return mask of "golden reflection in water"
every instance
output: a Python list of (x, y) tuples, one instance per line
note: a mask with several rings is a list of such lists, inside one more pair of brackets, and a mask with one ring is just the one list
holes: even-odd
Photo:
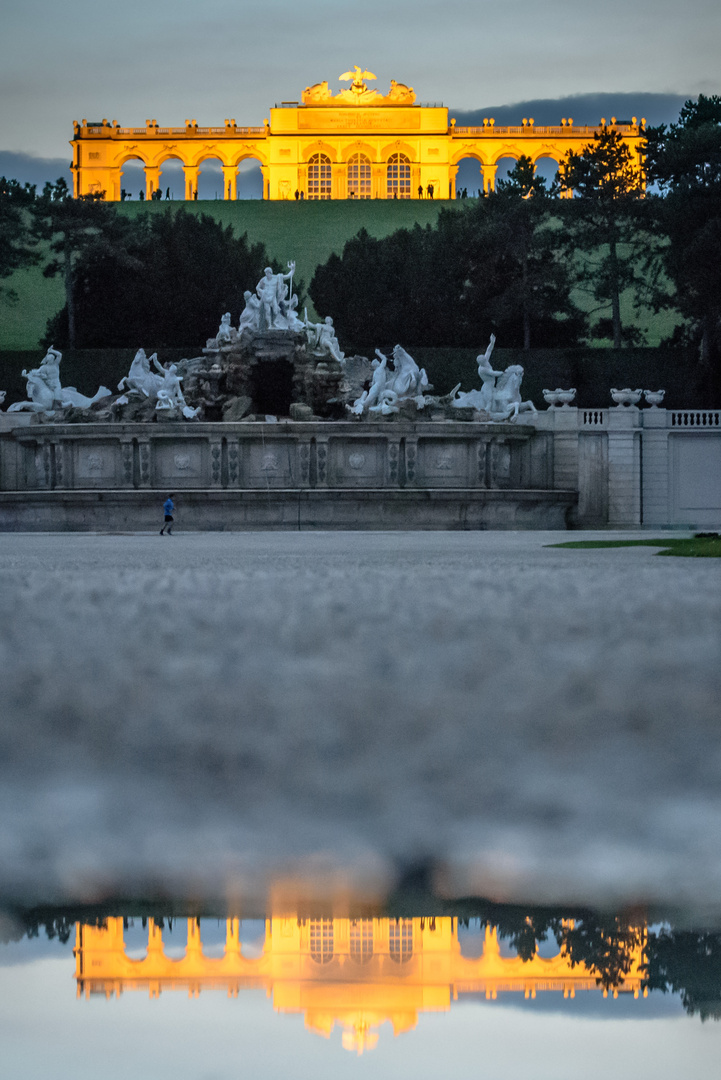
[[(523, 993), (526, 998), (535, 998), (538, 992), (556, 991), (571, 999), (580, 990), (598, 990), (597, 978), (583, 962), (572, 965), (564, 950), (550, 959), (536, 955), (530, 960), (502, 956), (495, 928), (486, 928), (481, 955), (474, 959), (462, 955), (456, 917), (397, 919), (307, 919), (294, 916), (267, 918), (262, 955), (244, 956), (238, 919), (227, 919), (224, 954), (217, 958), (204, 955), (199, 920), (188, 918), (186, 954), (178, 959), (166, 956), (161, 928), (149, 919), (147, 955), (135, 960), (126, 955), (122, 918), (108, 918), (102, 926), (76, 924), (76, 975), (78, 997), (99, 994), (119, 996), (123, 991), (146, 990), (153, 999), (164, 990), (187, 990), (189, 997), (197, 997), (202, 990), (225, 990), (230, 998), (245, 989), (264, 989), (279, 1013), (302, 1013), (308, 1029), (329, 1038), (336, 1024), (341, 1025), (343, 1046), (360, 1054), (378, 1044), (378, 1027), (390, 1020), (395, 1035), (414, 1029), (420, 1012), (446, 1012), (460, 995), (475, 994), (494, 1001), (499, 995)], [(642, 944), (635, 948), (620, 992), (647, 995), (642, 985)]]

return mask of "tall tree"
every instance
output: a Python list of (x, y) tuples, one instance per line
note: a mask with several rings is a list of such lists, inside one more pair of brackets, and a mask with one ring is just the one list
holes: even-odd
[(672, 299), (660, 292), (656, 300), (659, 307), (674, 304), (686, 319), (688, 336), (699, 344), (702, 366), (714, 376), (721, 389), (721, 204), (721, 97), (699, 95), (698, 99), (686, 101), (677, 123), (648, 130), (647, 168), (649, 181), (657, 186), (662, 198), (656, 200), (661, 227), (669, 241), (664, 253), (664, 270), (676, 288)]
[(624, 337), (621, 316), (621, 296), (625, 289), (641, 283), (641, 251), (646, 245), (642, 199), (645, 188), (643, 174), (621, 134), (614, 128), (606, 127), (595, 133), (592, 141), (579, 153), (570, 150), (561, 164), (558, 175), (561, 190), (574, 196), (574, 208), (569, 212), (570, 236), (569, 251), (582, 251), (585, 257), (579, 264), (579, 285), (588, 287), (601, 306), (610, 306), (612, 339), (615, 348), (620, 348)]
[(43, 270), (44, 276), (51, 277), (62, 274), (66, 300), (67, 324), (67, 344), (73, 348), (76, 343), (76, 265), (81, 256), (93, 251), (118, 245), (118, 235), (113, 235), (118, 216), (113, 207), (104, 202), (104, 191), (73, 198), (64, 179), (60, 178), (54, 185), (48, 181), (34, 207), (35, 222), (34, 231), (37, 238), (46, 241), (53, 256)]
[[(222, 314), (229, 309), (236, 320), (243, 308), (243, 290), (254, 287), (269, 261), (263, 244), (249, 245), (247, 235), (236, 237), (231, 226), (224, 226), (207, 215), (198, 215), (169, 207), (160, 212), (148, 212), (135, 217), (120, 215), (107, 237), (111, 242), (118, 225), (119, 243), (93, 244), (80, 254), (75, 264), (77, 347), (139, 347), (200, 346), (216, 332)], [(63, 343), (66, 324), (65, 312), (60, 312), (48, 325), (46, 339)], [(301, 283), (294, 282), (294, 291), (300, 292)]]
[(469, 240), (470, 249), (477, 252), (477, 263), (470, 270), (466, 301), (470, 306), (481, 300), (471, 296), (486, 290), (486, 308), (508, 344), (522, 344), (524, 349), (530, 349), (532, 344), (556, 344), (565, 338), (568, 344), (576, 341), (584, 328), (584, 318), (571, 299), (573, 281), (559, 244), (563, 220), (559, 220), (558, 185), (554, 182), (549, 189), (544, 178), (538, 176), (530, 156), (522, 155), (506, 179), (498, 183), (496, 190), (480, 206)]
[[(35, 264), (39, 259), (39, 254), (31, 232), (29, 211), (35, 200), (35, 185), (21, 185), (17, 180), (0, 177), (0, 278), (7, 278), (17, 270)], [(0, 292), (9, 301), (17, 298), (13, 289), (3, 288)]]

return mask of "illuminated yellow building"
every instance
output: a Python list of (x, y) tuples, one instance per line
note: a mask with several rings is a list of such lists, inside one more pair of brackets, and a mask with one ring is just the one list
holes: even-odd
[[(536, 126), (530, 117), (517, 127), (497, 127), (491, 117), (478, 127), (459, 127), (441, 104), (418, 104), (413, 89), (393, 81), (386, 96), (367, 86), (376, 77), (357, 68), (340, 77), (352, 86), (333, 95), (326, 81), (306, 88), (300, 102), (285, 102), (270, 109), (270, 118), (260, 127), (239, 127), (234, 119), (226, 119), (223, 127), (199, 127), (194, 119), (177, 128), (161, 127), (154, 118), (139, 128), (121, 128), (116, 121), (74, 122), (73, 157), (74, 195), (105, 191), (107, 200), (121, 199), (123, 167), (128, 160), (139, 159), (145, 164), (146, 198), (161, 190), (163, 165), (172, 158), (181, 161), (185, 175), (185, 199), (197, 198), (198, 178), (206, 159), (219, 159), (222, 165), (224, 198), (237, 199), (237, 169), (244, 160), (257, 159), (263, 175), (263, 198), (272, 200), (305, 199), (454, 198), (459, 161), (468, 157), (479, 162), (484, 190), (493, 190), (498, 161), (527, 155), (536, 163), (544, 157), (560, 162), (568, 150), (580, 151), (591, 139), (597, 128), (574, 125), (572, 119), (563, 118), (558, 126)], [(645, 121), (610, 122), (620, 131), (637, 165), (641, 166)]]
[[(122, 918), (109, 918), (103, 928), (77, 924), (75, 958), (78, 997), (104, 994), (107, 998), (129, 990), (147, 990), (152, 999), (165, 990), (186, 990), (191, 998), (203, 991), (224, 989), (231, 998), (243, 989), (264, 989), (280, 1013), (303, 1013), (306, 1027), (328, 1038), (336, 1024), (341, 1025), (343, 1046), (359, 1053), (376, 1045), (379, 1027), (389, 1020), (396, 1035), (416, 1027), (419, 1012), (447, 1012), (461, 994), (476, 994), (492, 1000), (505, 993), (523, 993), (527, 999), (542, 991), (559, 991), (571, 999), (579, 990), (597, 990), (596, 977), (581, 963), (572, 968), (566, 955), (529, 960), (502, 956), (495, 930), (486, 929), (482, 954), (476, 958), (463, 957), (456, 917), (401, 919), (301, 919), (294, 916), (267, 919), (262, 955), (246, 958), (240, 940), (238, 919), (227, 919), (224, 955), (214, 958), (204, 956), (199, 924), (196, 919), (188, 919), (186, 953), (177, 960), (165, 955), (161, 930), (149, 919), (147, 955), (139, 960), (126, 956)], [(645, 996), (641, 973), (642, 951), (639, 947), (623, 983), (623, 992)]]

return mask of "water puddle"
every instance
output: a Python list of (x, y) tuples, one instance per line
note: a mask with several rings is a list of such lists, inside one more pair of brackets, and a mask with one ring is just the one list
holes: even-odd
[(518, 908), (478, 900), (438, 905), (438, 915), (399, 911), (283, 909), (265, 916), (131, 904), (73, 911), (12, 911), (0, 918), (0, 1029), (5, 1075), (15, 1078), (147, 1078), (314, 1077), (350, 1076), (435, 1078), (451, 1073), (509, 1078), (546, 1077), (716, 1077), (721, 1044), (721, 933), (658, 921), (637, 912), (612, 915), (571, 908)]

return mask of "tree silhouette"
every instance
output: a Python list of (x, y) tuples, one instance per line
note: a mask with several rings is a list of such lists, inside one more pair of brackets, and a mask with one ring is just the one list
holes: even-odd
[(621, 134), (614, 128), (603, 127), (580, 153), (569, 151), (560, 167), (558, 176), (561, 190), (574, 196), (574, 207), (569, 213), (570, 226), (568, 252), (583, 251), (585, 258), (579, 265), (579, 283), (588, 287), (597, 301), (611, 310), (611, 334), (614, 347), (620, 348), (624, 339), (620, 306), (621, 294), (625, 289), (640, 283), (639, 246), (648, 244), (642, 228), (644, 221), (641, 201), (645, 188), (643, 175)]

